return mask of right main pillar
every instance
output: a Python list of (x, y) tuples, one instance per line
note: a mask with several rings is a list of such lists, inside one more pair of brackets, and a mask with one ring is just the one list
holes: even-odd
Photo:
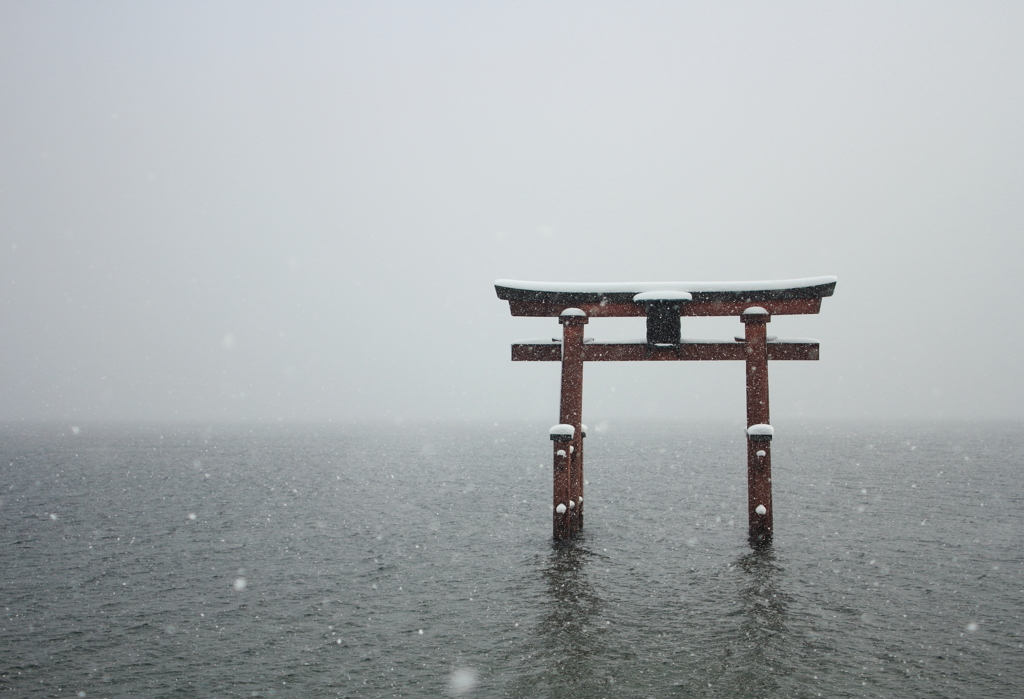
[(764, 308), (754, 306), (745, 310), (741, 316), (745, 329), (747, 449), (748, 501), (749, 542), (752, 547), (761, 548), (772, 544), (773, 520), (771, 474), (771, 447), (772, 429), (770, 425), (768, 379), (767, 330), (766, 325), (771, 319), (770, 315)]

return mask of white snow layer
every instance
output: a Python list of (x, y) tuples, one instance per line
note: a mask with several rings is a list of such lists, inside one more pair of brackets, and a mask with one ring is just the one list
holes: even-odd
[(574, 426), (567, 424), (557, 424), (559, 425), (552, 426), (549, 431), (549, 435), (564, 435), (573, 436), (575, 431)]
[(767, 510), (764, 505), (759, 505), (755, 508), (755, 512), (759, 515), (765, 515), (767, 511)]
[(671, 301), (675, 300), (684, 301), (688, 301), (692, 300), (692, 294), (686, 291), (672, 290), (658, 290), (639, 293), (633, 297), (633, 302), (656, 301)]
[(586, 313), (582, 310), (577, 308), (568, 308), (563, 310), (560, 314), (560, 316), (578, 316), (586, 317)]
[(758, 450), (756, 453), (757, 456), (762, 458), (766, 456), (766, 451), (764, 450)]
[(699, 292), (723, 292), (775, 290), (810, 287), (833, 283), (838, 280), (834, 275), (808, 278), (781, 280), (725, 282), (635, 282), (591, 283), (557, 282), (540, 282), (500, 279), (496, 280), (495, 286), (530, 291), (562, 293), (635, 293), (670, 291)]
[(567, 508), (564, 504), (559, 504), (556, 508), (556, 512), (559, 514), (563, 514), (565, 513)]
[(763, 424), (756, 424), (748, 427), (747, 432), (748, 435), (766, 435), (771, 436), (774, 434), (774, 430), (771, 425)]
[(758, 306), (749, 307), (743, 311), (742, 315), (767, 315), (768, 311), (762, 307)]

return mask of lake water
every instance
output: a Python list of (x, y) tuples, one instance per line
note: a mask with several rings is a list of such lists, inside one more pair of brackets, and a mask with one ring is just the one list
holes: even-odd
[(551, 468), (547, 424), (254, 427), (45, 425), (0, 427), (0, 605), (0, 692), (17, 697), (422, 697), (1021, 697), (1024, 685), (1024, 436), (1021, 423), (845, 425), (777, 423), (773, 445), (775, 544), (769, 552), (752, 553), (746, 543), (743, 425), (598, 425), (587, 438), (586, 532), (572, 545), (551, 542)]

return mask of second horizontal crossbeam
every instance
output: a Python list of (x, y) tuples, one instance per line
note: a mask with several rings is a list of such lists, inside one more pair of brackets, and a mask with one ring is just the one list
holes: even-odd
[[(746, 360), (746, 343), (734, 341), (691, 341), (683, 340), (677, 345), (650, 345), (643, 341), (615, 342), (589, 342), (583, 345), (583, 361), (701, 361)], [(819, 344), (817, 340), (799, 339), (776, 339), (766, 343), (768, 360), (802, 360), (813, 361), (819, 359)], [(522, 341), (512, 344), (512, 361), (562, 361), (562, 346), (559, 341)]]

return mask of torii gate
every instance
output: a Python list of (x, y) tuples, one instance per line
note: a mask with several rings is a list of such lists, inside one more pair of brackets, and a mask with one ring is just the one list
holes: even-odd
[[(748, 511), (750, 545), (757, 547), (770, 545), (773, 533), (771, 478), (771, 442), (773, 434), (769, 415), (768, 360), (818, 360), (820, 347), (816, 340), (780, 339), (767, 336), (766, 325), (774, 315), (819, 313), (822, 298), (834, 294), (835, 276), (762, 282), (691, 283), (552, 283), (496, 280), (497, 298), (508, 301), (512, 316), (557, 317), (564, 330), (562, 340), (525, 341), (512, 344), (512, 361), (562, 361), (560, 423), (549, 430), (554, 452), (553, 501), (553, 530), (555, 540), (572, 537), (583, 528), (583, 437), (587, 436), (582, 421), (582, 382), (584, 361), (744, 360), (746, 364)], [(646, 341), (597, 343), (584, 338), (583, 327), (591, 317), (647, 317)], [(681, 316), (739, 316), (745, 328), (744, 336), (722, 341), (693, 341), (681, 337)]]

